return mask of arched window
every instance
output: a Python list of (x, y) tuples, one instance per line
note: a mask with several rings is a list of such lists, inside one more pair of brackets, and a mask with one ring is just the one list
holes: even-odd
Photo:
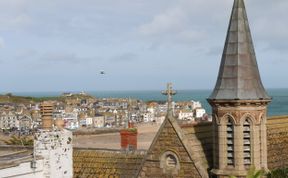
[(226, 136), (227, 142), (227, 165), (234, 165), (234, 129), (233, 122), (231, 118), (229, 118), (227, 122), (227, 138)]
[(246, 166), (250, 166), (251, 164), (251, 121), (249, 119), (245, 119), (243, 126), (243, 142), (244, 146), (243, 144), (244, 152), (244, 165)]
[(177, 175), (179, 170), (180, 170), (180, 164), (178, 156), (173, 152), (171, 151), (165, 151), (160, 158), (160, 168), (162, 168), (164, 174), (171, 175)]

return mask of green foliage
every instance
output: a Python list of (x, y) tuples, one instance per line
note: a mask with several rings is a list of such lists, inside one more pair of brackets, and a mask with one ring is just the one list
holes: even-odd
[(28, 104), (36, 102), (41, 102), (51, 100), (64, 101), (64, 98), (60, 96), (58, 97), (38, 97), (22, 96), (14, 96), (11, 94), (8, 94), (4, 95), (0, 95), (0, 102), (9, 103), (15, 103), (24, 104)]
[(276, 169), (271, 171), (267, 174), (267, 178), (288, 178), (288, 168), (283, 168), (281, 169)]
[[(246, 177), (247, 178), (262, 178), (260, 177), (264, 176), (264, 173), (266, 173), (262, 170), (258, 170), (258, 172), (254, 166), (251, 166)], [(234, 176), (233, 176), (229, 176), (229, 178), (238, 178)]]
[(32, 138), (25, 136), (23, 137), (11, 136), (11, 138), (7, 140), (3, 140), (5, 144), (10, 145), (18, 145), (29, 146), (33, 146), (34, 140)]
[(127, 131), (135, 133), (137, 132), (137, 128), (128, 128)]

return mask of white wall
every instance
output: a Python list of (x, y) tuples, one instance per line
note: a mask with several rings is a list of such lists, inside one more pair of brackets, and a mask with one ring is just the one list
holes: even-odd
[(17, 166), (4, 169), (0, 169), (0, 177), (3, 178), (7, 177), (24, 178), (44, 178), (43, 172), (44, 168), (43, 166), (44, 164), (44, 160), (42, 159), (36, 161), (36, 168), (34, 169), (31, 168), (31, 163), (30, 161), (22, 163)]
[(50, 131), (52, 132), (42, 131), (41, 133), (37, 133), (37, 140), (34, 141), (35, 146), (35, 150), (36, 156), (42, 156), (44, 159), (44, 176), (50, 177), (53, 178), (69, 178), (73, 177), (73, 161), (72, 152), (73, 154), (72, 145), (72, 132), (65, 130), (61, 131)]

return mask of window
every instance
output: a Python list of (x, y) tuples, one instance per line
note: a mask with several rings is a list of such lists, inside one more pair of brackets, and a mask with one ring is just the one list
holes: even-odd
[(163, 172), (164, 173), (168, 175), (176, 175), (178, 174), (178, 170), (180, 170), (180, 164), (178, 156), (173, 152), (171, 151), (165, 151), (160, 158), (160, 168), (162, 168)]
[(166, 166), (172, 169), (176, 167), (177, 165), (177, 160), (175, 156), (171, 154), (168, 154), (166, 157)]
[(251, 164), (251, 126), (250, 121), (251, 120), (247, 119), (244, 121), (243, 128), (243, 140), (244, 148), (243, 146), (244, 150), (243, 148), (244, 154), (244, 165), (246, 166), (250, 166)]
[(234, 165), (234, 130), (233, 123), (231, 118), (229, 118), (227, 122), (227, 138), (226, 136), (227, 142), (227, 165)]

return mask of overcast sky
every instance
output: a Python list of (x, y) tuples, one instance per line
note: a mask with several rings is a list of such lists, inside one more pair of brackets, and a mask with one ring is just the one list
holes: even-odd
[[(0, 0), (0, 92), (17, 91), (54, 91), (129, 90), (156, 90), (165, 88), (166, 82), (173, 82), (176, 89), (212, 89), (215, 84), (220, 62), (233, 1), (229, 0)], [(263, 82), (266, 88), (288, 88), (288, 0), (246, 0), (246, 4), (259, 67)], [(105, 71), (106, 75), (99, 75), (101, 70)]]

